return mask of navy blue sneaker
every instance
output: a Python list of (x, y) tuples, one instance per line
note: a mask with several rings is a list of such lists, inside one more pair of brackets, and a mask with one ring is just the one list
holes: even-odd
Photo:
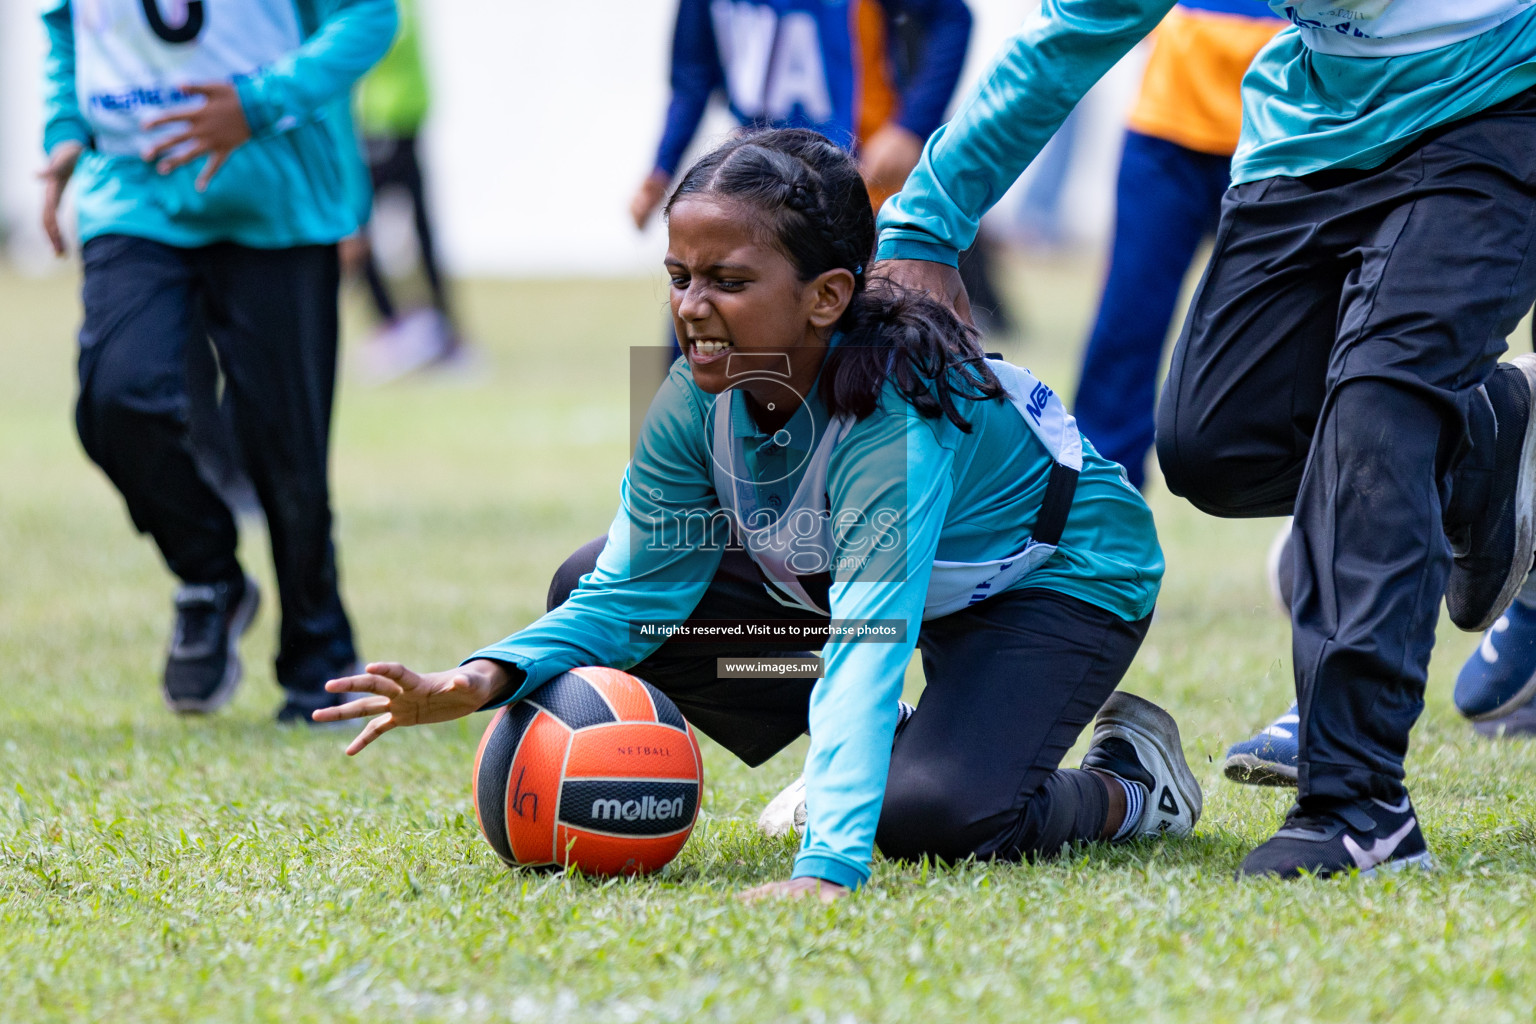
[(1475, 722), (1501, 718), (1529, 703), (1536, 692), (1536, 610), (1515, 601), (1484, 634), (1478, 647), (1461, 668), (1455, 684), (1454, 701), (1461, 714)]
[(1244, 784), (1270, 786), (1296, 786), (1298, 782), (1299, 744), (1297, 733), (1299, 726), (1298, 706), (1294, 703), (1288, 710), (1249, 739), (1235, 744), (1229, 748), (1224, 765), (1224, 774), (1230, 780)]
[(1238, 869), (1237, 876), (1299, 877), (1304, 873), (1319, 877), (1358, 871), (1362, 876), (1409, 867), (1431, 867), (1431, 859), (1409, 797), (1405, 793), (1396, 804), (1372, 798), (1354, 804), (1315, 800), (1312, 809), (1304, 810), (1300, 804), (1293, 805), (1281, 829), (1269, 840), (1253, 850)]

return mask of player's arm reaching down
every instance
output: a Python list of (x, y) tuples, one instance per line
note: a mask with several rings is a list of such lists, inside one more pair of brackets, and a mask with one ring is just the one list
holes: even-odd
[(883, 273), (901, 284), (927, 292), (968, 318), (969, 304), (957, 270), (958, 254), (973, 244), (982, 215), (1000, 199), (1095, 82), (1158, 24), (1174, 0), (1042, 0), (1037, 13), (1033, 13), (952, 119), (930, 136), (918, 163), (900, 193), (887, 202), (880, 213), (878, 257)]
[(829, 591), (831, 619), (844, 624), (901, 621), (906, 633), (900, 642), (836, 641), (825, 646), (826, 675), (812, 691), (809, 719), (811, 741), (805, 763), (807, 818), (804, 839), (789, 881), (772, 883), (747, 892), (747, 898), (813, 892), (827, 900), (868, 882), (906, 669), (919, 635), (932, 566), (952, 492), (952, 453), (937, 443), (933, 424), (899, 402), (876, 414), (839, 449), (828, 479), (832, 509), (859, 510), (860, 515), (832, 518), (853, 523), (837, 538), (834, 581)]
[(363, 674), (328, 682), (328, 691), (371, 696), (316, 712), (316, 721), (331, 722), (376, 716), (347, 749), (354, 755), (391, 728), (447, 721), (515, 701), (566, 670), (586, 664), (630, 668), (662, 644), (662, 632), (652, 639), (635, 635), (631, 623), (680, 623), (686, 620), (712, 579), (721, 557), (720, 549), (668, 543), (719, 511), (709, 472), (709, 454), (701, 445), (703, 414), (675, 372), (664, 384), (647, 415), (636, 452), (622, 482), (620, 506), (595, 567), (565, 602), (522, 630), (475, 653), (456, 669), (419, 674), (393, 662), (370, 664)]

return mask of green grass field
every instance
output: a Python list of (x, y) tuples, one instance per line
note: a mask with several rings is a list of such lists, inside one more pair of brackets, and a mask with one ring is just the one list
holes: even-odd
[[(753, 772), (706, 742), (706, 798), (697, 831), (679, 858), (655, 878), (621, 882), (506, 871), (479, 835), (470, 806), (469, 771), (483, 718), (392, 734), (355, 761), (342, 756), (346, 734), (275, 728), (271, 601), (245, 643), (247, 680), (230, 710), (206, 720), (172, 718), (157, 691), (173, 586), (149, 543), (133, 535), (116, 495), (78, 449), (71, 423), (75, 282), (0, 280), (0, 1021), (843, 1021), (1529, 1021), (1536, 1017), (1536, 744), (1478, 742), (1450, 706), (1450, 681), (1476, 639), (1445, 629), (1409, 764), (1410, 784), (1440, 870), (1395, 878), (1294, 884), (1232, 881), (1238, 860), (1279, 822), (1288, 795), (1228, 785), (1216, 768), (1223, 749), (1283, 708), (1291, 697), (1287, 628), (1266, 595), (1261, 563), (1274, 523), (1209, 520), (1159, 489), (1151, 495), (1170, 566), (1156, 623), (1126, 686), (1173, 709), (1207, 797), (1194, 840), (1086, 850), (1054, 863), (925, 869), (878, 862), (868, 890), (836, 905), (739, 905), (737, 890), (787, 873), (794, 846), (758, 837), (751, 824), (764, 801), (797, 773), (801, 744)], [(347, 384), (340, 395), (333, 473), (346, 594), (365, 656), (442, 668), (539, 613), (551, 571), (570, 550), (607, 527), (628, 445), (628, 347), (655, 343), (663, 327), (661, 281), (468, 283), (462, 298), (484, 361), (472, 379), (417, 381), (371, 390)], [(1029, 265), (1020, 284), (1031, 332), (1005, 350), (1067, 390), (1090, 299), (1092, 266)], [(249, 528), (243, 555), (272, 593), (263, 535)]]

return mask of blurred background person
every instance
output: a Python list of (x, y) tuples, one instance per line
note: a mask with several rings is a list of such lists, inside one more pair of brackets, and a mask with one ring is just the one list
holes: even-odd
[(164, 700), (177, 713), (207, 713), (227, 704), (242, 675), (237, 642), (256, 614), (257, 586), (237, 560), (238, 530), (231, 509), (199, 470), (188, 428), (192, 389), (206, 411), (212, 400), (207, 362), (189, 363), (189, 352), (212, 343), (247, 471), (267, 520), (282, 612), (275, 674), (286, 695), (277, 720), (306, 723), (312, 711), (336, 702), (323, 683), (358, 660), (338, 585), (327, 474), (338, 331), (336, 243), (359, 227), (358, 153), (347, 105), (352, 84), (385, 51), (397, 25), (393, 0), (255, 0), (209, 13), (202, 3), (187, 3), (174, 23), (158, 6), (131, 0), (50, 0), (43, 13), (46, 34), (43, 228), (58, 255), (66, 251), (58, 214), (63, 189), (74, 178), (84, 274), (76, 426), (84, 449), (122, 494), (135, 527), (151, 536), (180, 585), (163, 679)]
[[(973, 15), (964, 0), (858, 0), (833, 6), (816, 0), (679, 0), (673, 37), (670, 68), (671, 96), (652, 171), (642, 181), (629, 206), (636, 227), (642, 229), (662, 201), (713, 94), (722, 90), (732, 114), (744, 127), (807, 127), (854, 151), (875, 208), (899, 189), (919, 158), (926, 138), (939, 126), (959, 80), (970, 38)], [(987, 244), (981, 243), (961, 263), (969, 286), (974, 283), (974, 308), (981, 317), (1002, 317), (1002, 303), (990, 279)]]
[(402, 310), (395, 299), (366, 231), (343, 249), (348, 263), (359, 263), (382, 327), (366, 344), (364, 365), (369, 376), (376, 381), (389, 380), (428, 367), (455, 363), (463, 353), (463, 343), (451, 310), (425, 187), (418, 140), (430, 106), (430, 88), (420, 45), (416, 0), (398, 0), (400, 28), (388, 52), (357, 86), (354, 108), (375, 198), (400, 196), (410, 205), (416, 252), (429, 290), (430, 304), (424, 308)]

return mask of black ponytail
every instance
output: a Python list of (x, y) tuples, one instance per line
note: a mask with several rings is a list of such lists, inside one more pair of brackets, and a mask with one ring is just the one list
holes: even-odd
[(666, 213), (683, 197), (715, 195), (750, 204), (761, 212), (773, 242), (794, 264), (803, 282), (839, 267), (854, 274), (855, 294), (836, 326), (846, 337), (830, 351), (822, 371), (822, 391), (830, 412), (862, 419), (874, 411), (885, 383), (892, 380), (899, 394), (925, 417), (944, 416), (967, 433), (971, 425), (957, 410), (955, 398), (984, 399), (1004, 397), (1004, 389), (985, 361), (977, 332), (947, 308), (926, 295), (868, 275), (875, 248), (875, 224), (869, 196), (852, 157), (820, 134), (804, 129), (776, 129), (741, 135), (706, 155), (689, 169), (667, 203)]

